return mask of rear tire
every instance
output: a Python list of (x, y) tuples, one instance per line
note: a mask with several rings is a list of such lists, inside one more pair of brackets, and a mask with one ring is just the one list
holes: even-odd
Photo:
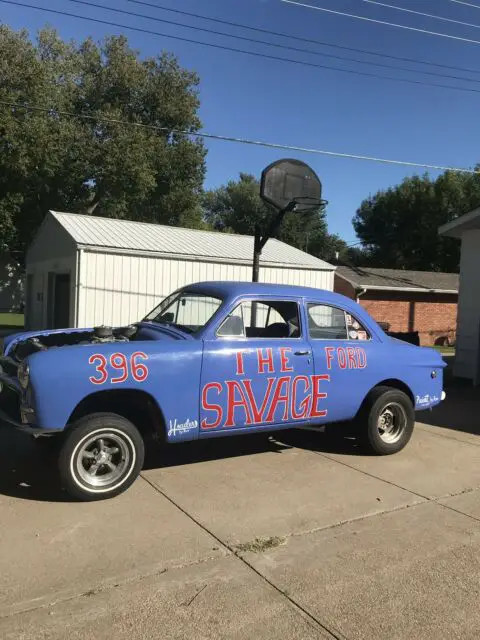
[(359, 417), (360, 439), (363, 446), (368, 452), (377, 455), (389, 455), (401, 451), (407, 444), (412, 436), (415, 420), (414, 406), (410, 398), (402, 391), (389, 387), (377, 387), (371, 393)]
[(142, 469), (144, 460), (144, 445), (142, 437), (137, 428), (124, 417), (111, 413), (98, 413), (89, 415), (81, 419), (66, 432), (59, 457), (59, 469), (63, 487), (74, 497), (83, 501), (91, 501), (111, 498), (122, 493), (132, 485)]

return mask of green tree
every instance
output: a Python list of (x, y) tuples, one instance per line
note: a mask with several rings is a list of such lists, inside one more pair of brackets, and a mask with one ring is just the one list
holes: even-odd
[(385, 191), (381, 191), (362, 202), (353, 220), (355, 231), (367, 250), (368, 265), (389, 268), (428, 270), (453, 272), (459, 269), (460, 245), (457, 240), (438, 236), (438, 227), (475, 208), (480, 206), (480, 173), (472, 174), (448, 171), (433, 180), (427, 175), (406, 178), (402, 183)]
[[(174, 57), (164, 52), (156, 58), (141, 59), (129, 46), (125, 37), (109, 37), (99, 44), (90, 39), (80, 43), (62, 41), (52, 29), (41, 30), (35, 43), (30, 41), (26, 32), (16, 32), (0, 25), (0, 100), (47, 108), (49, 113), (0, 105), (0, 252), (23, 251), (31, 239), (49, 208), (110, 217), (125, 218), (185, 226), (203, 226), (200, 202), (204, 171), (205, 150), (202, 143), (173, 130), (197, 132), (201, 124), (197, 114), (199, 104), (196, 74), (182, 69)], [(106, 120), (124, 121), (130, 125)], [(74, 115), (61, 115), (62, 110)]]
[[(210, 227), (216, 230), (226, 232), (253, 235), (257, 226), (261, 231), (265, 231), (271, 218), (275, 215), (275, 211), (260, 199), (260, 185), (255, 176), (241, 172), (238, 181), (231, 181), (217, 189), (205, 192), (203, 199), (204, 219)], [(293, 212), (286, 215), (277, 235), (280, 240), (310, 253), (325, 260), (334, 260), (336, 250), (343, 250), (346, 245), (339, 237), (328, 234), (324, 210), (314, 212), (297, 214)]]

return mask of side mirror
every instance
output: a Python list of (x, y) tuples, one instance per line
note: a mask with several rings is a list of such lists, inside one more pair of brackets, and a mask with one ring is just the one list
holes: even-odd
[(169, 323), (173, 323), (174, 319), (174, 314), (171, 312), (167, 312), (169, 313), (166, 313), (160, 317), (160, 321), (163, 322)]

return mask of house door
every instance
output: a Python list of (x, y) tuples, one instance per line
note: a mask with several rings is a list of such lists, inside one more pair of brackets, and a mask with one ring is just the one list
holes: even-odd
[(70, 274), (59, 274), (49, 273), (48, 294), (48, 323), (49, 327), (54, 329), (67, 328), (70, 326)]

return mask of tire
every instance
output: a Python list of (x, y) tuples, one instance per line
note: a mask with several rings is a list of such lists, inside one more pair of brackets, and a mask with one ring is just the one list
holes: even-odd
[(70, 495), (82, 501), (93, 501), (111, 498), (122, 493), (131, 486), (138, 476), (143, 466), (144, 458), (144, 442), (137, 428), (125, 418), (113, 413), (98, 413), (89, 415), (81, 419), (66, 432), (59, 457), (59, 470), (62, 483)]
[(376, 455), (389, 455), (401, 451), (407, 444), (412, 436), (415, 420), (415, 414), (412, 401), (404, 392), (390, 387), (377, 387), (371, 392), (359, 417), (360, 441), (366, 451)]

